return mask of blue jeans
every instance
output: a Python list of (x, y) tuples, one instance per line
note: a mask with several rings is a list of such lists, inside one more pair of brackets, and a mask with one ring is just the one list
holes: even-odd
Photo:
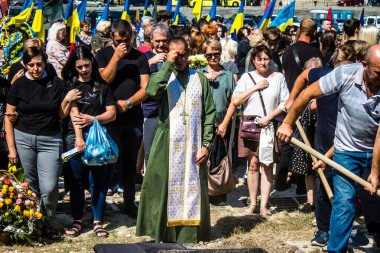
[[(343, 175), (336, 170), (333, 170), (334, 194), (334, 199), (332, 209), (330, 224), (330, 236), (328, 244), (328, 252), (335, 253), (347, 252), (348, 244), (348, 240), (352, 229), (355, 213), (357, 191), (361, 199), (363, 212), (366, 223), (367, 229), (369, 233), (376, 233), (380, 232), (380, 197), (371, 195), (354, 181)], [(372, 164), (372, 152), (357, 152), (341, 151), (335, 150), (334, 155), (334, 161), (365, 180), (368, 178)]]
[(31, 190), (37, 193), (42, 199), (43, 205), (49, 217), (54, 217), (58, 201), (58, 179), (61, 173), (61, 169), (60, 156), (62, 152), (62, 139), (60, 135), (50, 136), (33, 135), (14, 129), (14, 134), (17, 151), (20, 161), (25, 173), (25, 181), (29, 182)]
[[(70, 203), (74, 220), (80, 220), (83, 218), (83, 214), (85, 203), (85, 193), (84, 193), (86, 182), (89, 182), (91, 194), (91, 207), (93, 215), (93, 219), (97, 221), (102, 221), (104, 214), (106, 200), (108, 176), (108, 166), (86, 166), (81, 160), (81, 154), (78, 154), (69, 160), (71, 169), (68, 174), (70, 175)], [(66, 143), (69, 150), (75, 147), (75, 136), (71, 135), (66, 137)]]

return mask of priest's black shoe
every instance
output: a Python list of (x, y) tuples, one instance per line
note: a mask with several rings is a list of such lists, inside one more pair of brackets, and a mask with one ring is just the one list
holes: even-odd
[(123, 210), (121, 210), (131, 218), (133, 219), (137, 219), (138, 209), (138, 207), (133, 203), (129, 204), (125, 204), (123, 207)]

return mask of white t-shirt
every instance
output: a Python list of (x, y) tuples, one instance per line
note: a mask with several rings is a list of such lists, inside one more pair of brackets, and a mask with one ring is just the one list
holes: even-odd
[[(269, 114), (279, 106), (285, 112), (285, 103), (289, 96), (289, 93), (284, 75), (278, 72), (273, 72), (269, 77), (265, 78), (259, 75), (256, 71), (251, 71), (253, 72), (249, 72), (257, 83), (265, 79), (269, 82), (269, 86), (265, 89), (261, 91), (263, 97), (264, 103), (266, 109), (267, 115)], [(260, 102), (259, 92), (254, 92), (248, 100), (244, 106), (243, 115), (256, 115), (264, 117), (264, 114), (261, 101)], [(254, 86), (253, 82), (249, 76), (248, 73), (244, 73), (239, 80), (235, 89), (233, 95), (236, 95), (246, 91)]]

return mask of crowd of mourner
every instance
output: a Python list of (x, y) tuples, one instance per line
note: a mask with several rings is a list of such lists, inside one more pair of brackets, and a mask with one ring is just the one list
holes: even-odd
[[(56, 21), (48, 31), (46, 45), (38, 39), (28, 39), (23, 45), (21, 61), (12, 65), (7, 76), (1, 77), (0, 119), (5, 147), (0, 154), (1, 168), (15, 163), (23, 168), (27, 181), (42, 201), (44, 214), (50, 218), (46, 236), (58, 240), (62, 233), (69, 237), (78, 236), (83, 230), (84, 207), (89, 193), (95, 236), (107, 237), (109, 233), (103, 223), (107, 195), (123, 194), (123, 212), (136, 221), (136, 236), (148, 235), (158, 242), (190, 242), (209, 241), (211, 236), (210, 204), (220, 206), (228, 204), (225, 185), (210, 187), (209, 182), (215, 168), (235, 169), (242, 166), (245, 171), (244, 181), (248, 190), (248, 204), (244, 211), (246, 215), (257, 214), (268, 218), (275, 210), (268, 205), (272, 190), (284, 191), (296, 184), (296, 194), (305, 194), (307, 200), (298, 210), (304, 213), (315, 213), (317, 232), (311, 240), (312, 245), (327, 246), (328, 252), (346, 252), (354, 221), (358, 212), (363, 214), (367, 230), (374, 238), (374, 248), (380, 249), (380, 197), (376, 195), (380, 174), (380, 60), (379, 29), (372, 25), (361, 27), (360, 21), (354, 18), (345, 21), (342, 33), (336, 33), (329, 20), (322, 21), (322, 29), (318, 32), (316, 20), (304, 18), (298, 27), (289, 25), (283, 33), (276, 27), (270, 27), (263, 31), (249, 24), (241, 28), (233, 39), (220, 18), (208, 21), (202, 19), (188, 27), (170, 26), (170, 14), (160, 10), (156, 23), (149, 15), (142, 18), (140, 30), (125, 20), (101, 21), (96, 26), (97, 34), (91, 34), (90, 23), (82, 20), (75, 47), (71, 52), (65, 43), (66, 29), (64, 22)], [(120, 151), (117, 162), (99, 166), (87, 165), (82, 158), (89, 130), (95, 121), (103, 126)], [(353, 180), (320, 160), (313, 161), (308, 152), (290, 143), (292, 137), (304, 142), (305, 134), (314, 149), (370, 183), (372, 187), (363, 188)], [(56, 231), (52, 228), (59, 198), (57, 181), (63, 176), (67, 193), (64, 198), (70, 202), (73, 221), (64, 231)], [(334, 194), (332, 204), (317, 172), (321, 170)], [(135, 202), (135, 183), (142, 177), (140, 202)], [(78, 153), (63, 164), (61, 154), (74, 149)]]

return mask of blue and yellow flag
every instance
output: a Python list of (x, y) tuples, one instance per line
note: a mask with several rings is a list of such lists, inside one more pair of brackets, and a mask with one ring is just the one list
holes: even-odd
[(194, 3), (194, 8), (192, 12), (192, 13), (196, 18), (197, 21), (199, 21), (201, 17), (202, 13), (202, 10), (203, 0), (196, 0), (195, 5)]
[(179, 14), (180, 10), (181, 0), (178, 0), (175, 11), (174, 15), (172, 19), (172, 25), (178, 25), (179, 19)]
[(241, 2), (238, 11), (237, 15), (236, 15), (233, 23), (230, 29), (230, 34), (234, 34), (236, 35), (240, 28), (242, 28), (244, 24), (244, 8), (245, 0), (241, 0)]
[(104, 9), (101, 17), (100, 20), (107, 20), (108, 22), (109, 18), (110, 11), (109, 9), (109, 5), (110, 1), (108, 0), (107, 1), (106, 5)]
[(123, 14), (122, 12), (121, 20), (127, 20), (125, 21), (131, 22), (129, 12), (130, 5), (129, 4), (129, 0), (125, 0), (124, 5)]
[(37, 9), (36, 10), (33, 21), (32, 26), (33, 31), (35, 32), (39, 39), (45, 42), (45, 31), (44, 26), (43, 7), (43, 1), (41, 0), (39, 0)]
[(271, 18), (275, 7), (276, 0), (272, 0), (268, 8), (265, 12), (257, 27), (259, 28), (263, 31), (269, 26), (271, 22)]
[(168, 0), (166, 7), (166, 11), (170, 13), (171, 15), (172, 5), (172, 0)]
[(87, 0), (83, 0), (77, 7), (77, 10), (80, 22), (83, 22), (81, 21), (85, 20), (86, 10)]
[(73, 1), (75, 0), (70, 0), (70, 1), (67, 6), (65, 17), (65, 22), (67, 27), (70, 27), (70, 43), (75, 43), (75, 40), (76, 36), (80, 31), (80, 22), (78, 12)]
[(144, 16), (146, 16), (148, 11), (149, 0), (145, 0), (144, 8), (143, 15)]
[(217, 1), (218, 0), (214, 0), (213, 3), (213, 4), (210, 10), (208, 16), (207, 14), (206, 20), (209, 21), (212, 19), (215, 19), (216, 15)]
[(359, 18), (362, 27), (363, 25), (364, 27), (364, 9), (363, 7), (360, 15), (360, 20)]
[(32, 12), (34, 4), (34, 0), (25, 0), (21, 9), (20, 13), (16, 16), (11, 18), (7, 25), (12, 25), (12, 24), (16, 25), (20, 25), (21, 23), (26, 22), (28, 21)]
[(295, 9), (295, 1), (292, 1), (291, 3), (286, 6), (280, 11), (278, 13), (275, 19), (271, 22), (269, 26), (272, 27), (277, 27), (283, 32), (284, 32), (287, 26), (293, 26), (293, 21)]

